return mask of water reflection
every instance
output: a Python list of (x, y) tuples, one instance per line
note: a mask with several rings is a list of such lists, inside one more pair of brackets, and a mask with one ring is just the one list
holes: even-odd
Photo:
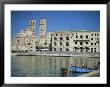
[[(86, 64), (90, 67), (92, 67), (92, 66), (95, 61), (97, 63), (99, 60), (99, 58), (84, 58), (80, 57), (82, 58), (78, 57), (59, 57), (43, 56), (12, 56), (11, 61), (11, 76), (15, 77), (19, 76), (28, 77), (61, 77), (61, 68), (64, 68), (65, 66), (65, 64), (74, 64), (78, 66), (81, 66), (83, 62), (84, 63)], [(75, 75), (71, 74), (73, 75), (71, 76), (77, 76)]]

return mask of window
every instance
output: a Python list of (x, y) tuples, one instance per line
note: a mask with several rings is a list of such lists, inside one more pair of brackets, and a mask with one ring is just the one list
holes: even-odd
[(86, 38), (88, 38), (88, 35), (86, 35)]
[[(19, 42), (19, 40), (16, 41)], [(27, 40), (27, 42), (28, 42), (28, 41)]]
[(66, 47), (66, 51), (69, 51), (68, 47), (67, 49)]
[(90, 39), (93, 40), (93, 38)]
[(76, 38), (78, 38), (78, 35), (76, 35)]
[(60, 40), (63, 40), (62, 36), (61, 38), (60, 36)]
[(54, 51), (56, 51), (56, 48), (54, 48)]
[(99, 40), (99, 38), (96, 39)]
[(83, 38), (82, 34), (81, 36), (80, 34), (80, 38)]
[(93, 43), (90, 44), (93, 45)]
[(56, 35), (57, 37), (57, 34)]
[(91, 48), (91, 52), (93, 52), (93, 48)]
[(96, 48), (94, 48), (94, 49), (96, 53)]
[(66, 42), (66, 46), (69, 46), (69, 44), (70, 43)]
[(57, 46), (56, 42), (54, 42), (54, 46)]
[(88, 44), (88, 42), (85, 43)]
[(77, 44), (77, 42), (74, 43)]
[(96, 43), (93, 44), (96, 45)]
[(56, 36), (55, 38), (54, 36), (54, 40), (57, 40)]
[(90, 35), (93, 36), (93, 33)]
[(60, 51), (62, 51), (62, 48), (60, 48)]
[(96, 34), (95, 35), (96, 37)]
[(62, 37), (62, 34), (61, 35)]
[(80, 42), (80, 45), (83, 45), (83, 42)]
[(66, 40), (69, 40), (69, 37), (66, 37)]
[(62, 44), (62, 42), (60, 42), (60, 47)]

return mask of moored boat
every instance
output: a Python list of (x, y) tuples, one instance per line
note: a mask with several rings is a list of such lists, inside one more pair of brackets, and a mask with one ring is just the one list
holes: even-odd
[(90, 69), (82, 68), (74, 66), (70, 66), (68, 67), (69, 71), (74, 72), (86, 73), (91, 72), (96, 70)]

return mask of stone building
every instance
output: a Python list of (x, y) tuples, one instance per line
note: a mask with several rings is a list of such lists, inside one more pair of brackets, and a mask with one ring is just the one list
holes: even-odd
[(38, 50), (47, 49), (51, 51), (64, 51), (81, 52), (100, 52), (100, 33), (98, 32), (93, 32), (84, 30), (76, 31), (70, 31), (48, 32), (46, 36), (46, 18), (40, 18), (39, 25), (39, 33), (37, 36), (36, 31), (36, 20), (31, 19), (30, 21), (29, 19), (29, 23), (28, 26), (26, 30), (23, 29), (15, 35), (16, 36), (11, 39), (11, 49), (12, 51), (16, 51), (19, 52), (17, 51), (23, 52), (34, 51)]
[(50, 39), (52, 46), (52, 51), (66, 51), (81, 52), (100, 52), (100, 33), (98, 32), (92, 32), (84, 30), (79, 30), (81, 31), (72, 31), (56, 32), (49, 32), (48, 35), (50, 38)]
[(36, 20), (30, 19), (32, 20), (29, 20), (28, 28), (25, 30), (23, 29), (19, 32), (12, 38), (11, 39), (11, 49), (12, 51), (21, 52), (27, 52), (34, 51), (44, 48), (42, 49), (46, 48), (50, 47), (49, 46), (46, 36), (46, 19), (45, 18), (41, 18), (40, 20), (39, 29), (39, 35), (36, 35)]

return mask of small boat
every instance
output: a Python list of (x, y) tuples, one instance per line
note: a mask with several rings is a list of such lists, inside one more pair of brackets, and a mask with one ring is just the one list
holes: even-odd
[(69, 71), (73, 72), (86, 73), (91, 72), (96, 70), (82, 68), (74, 66), (70, 66), (68, 67)]

